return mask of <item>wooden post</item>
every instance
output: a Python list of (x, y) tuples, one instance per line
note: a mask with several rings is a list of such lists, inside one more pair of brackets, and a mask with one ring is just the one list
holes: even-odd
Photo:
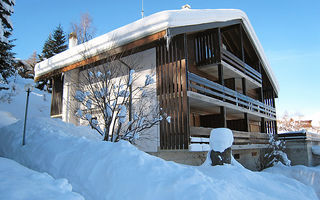
[(218, 76), (219, 84), (223, 85), (224, 87), (224, 78), (223, 67), (221, 63), (221, 51), (222, 45), (221, 32), (220, 28), (217, 28), (217, 37), (216, 54), (216, 61), (218, 65)]
[[(244, 113), (244, 123), (243, 121), (245, 129), (244, 131), (249, 132), (250, 129), (249, 124), (248, 114), (246, 113)], [(242, 91), (243, 95), (247, 95), (246, 81), (245, 78), (242, 78)]]
[(185, 83), (185, 87), (183, 90), (184, 108), (185, 119), (185, 123), (184, 123), (186, 134), (185, 132), (184, 145), (184, 149), (188, 149), (189, 148), (190, 140), (190, 127), (189, 123), (190, 111), (189, 99), (187, 96), (187, 92), (189, 89), (189, 84), (188, 71), (189, 73), (188, 66), (188, 51), (187, 38), (187, 34), (184, 34), (183, 36), (184, 56), (185, 64), (184, 62), (185, 70), (185, 71), (181, 72), (185, 74), (184, 79)]
[(261, 128), (260, 132), (262, 133), (266, 133), (265, 122), (265, 118), (261, 117)]
[(226, 112), (226, 108), (222, 106), (220, 108), (221, 122), (221, 127), (227, 128)]
[(240, 37), (240, 41), (241, 53), (242, 57), (241, 58), (244, 63), (245, 63), (245, 55), (244, 51), (243, 36), (242, 26), (243, 25), (239, 24), (239, 29)]

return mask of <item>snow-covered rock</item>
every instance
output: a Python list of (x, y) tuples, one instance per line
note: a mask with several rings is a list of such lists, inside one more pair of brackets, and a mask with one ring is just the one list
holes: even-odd
[(217, 129), (213, 129), (210, 134), (210, 148), (215, 151), (221, 152), (221, 153), (225, 151), (227, 148), (231, 147), (234, 140), (232, 131), (230, 129), (224, 128), (215, 128)]

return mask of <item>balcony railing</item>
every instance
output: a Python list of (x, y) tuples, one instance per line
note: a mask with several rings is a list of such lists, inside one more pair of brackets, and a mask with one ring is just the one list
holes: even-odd
[(227, 63), (233, 67), (256, 81), (261, 84), (262, 82), (262, 74), (257, 71), (241, 60), (230, 52), (224, 49), (221, 49), (222, 57), (222, 61), (223, 61)]
[(189, 86), (190, 90), (194, 90), (198, 93), (211, 97), (215, 98), (234, 105), (247, 109), (253, 112), (264, 114), (272, 118), (276, 118), (276, 113), (275, 108), (267, 105), (259, 101), (244, 95), (240, 93), (204, 78), (197, 75), (189, 72), (188, 75)]

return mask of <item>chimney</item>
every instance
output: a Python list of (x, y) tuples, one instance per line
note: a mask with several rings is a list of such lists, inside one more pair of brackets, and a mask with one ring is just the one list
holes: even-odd
[(76, 33), (72, 32), (71, 32), (69, 36), (69, 49), (73, 47), (78, 45), (77, 37)]

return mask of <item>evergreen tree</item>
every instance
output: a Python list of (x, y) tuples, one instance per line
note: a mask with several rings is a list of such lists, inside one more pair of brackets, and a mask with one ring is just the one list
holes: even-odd
[(13, 28), (10, 18), (10, 17), (13, 12), (14, 0), (1, 0), (0, 3), (0, 83), (7, 83), (7, 78), (14, 73), (14, 55), (11, 51), (14, 45), (12, 44), (12, 40), (9, 40), (9, 37)]
[(45, 59), (47, 59), (53, 56), (66, 50), (67, 48), (66, 40), (66, 36), (60, 24), (53, 32), (52, 34), (49, 34), (48, 38), (45, 43), (43, 47), (43, 49), (41, 55), (39, 55), (39, 60), (41, 61)]
[(54, 42), (50, 33), (49, 35), (46, 41), (45, 41), (41, 55), (39, 55), (39, 60), (42, 61), (53, 56), (54, 56), (53, 48), (54, 44)]
[(59, 25), (56, 29), (53, 34), (53, 53), (56, 54), (57, 54), (66, 50), (67, 48), (66, 40), (66, 36), (60, 24)]
[[(66, 36), (63, 30), (61, 25), (59, 23), (59, 26), (54, 30), (52, 34), (49, 34), (48, 38), (45, 43), (43, 47), (42, 53), (37, 57), (39, 57), (39, 61), (42, 61), (51, 57), (66, 50), (67, 48), (66, 40)], [(51, 91), (51, 85), (50, 80), (46, 79), (38, 82), (37, 83), (37, 88), (42, 90), (46, 88), (44, 87), (47, 86), (46, 90), (47, 89), (50, 93)]]

